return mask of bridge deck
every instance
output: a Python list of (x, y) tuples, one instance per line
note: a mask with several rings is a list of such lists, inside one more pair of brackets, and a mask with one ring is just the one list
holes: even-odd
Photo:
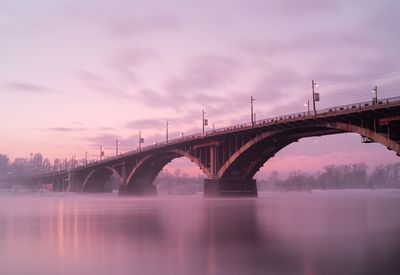
[[(92, 162), (86, 165), (73, 168), (73, 170), (78, 170), (98, 166), (96, 165), (110, 163), (136, 155), (145, 153), (153, 150), (165, 148), (174, 145), (195, 142), (206, 138), (210, 139), (216, 137), (238, 132), (269, 128), (291, 123), (305, 122), (319, 120), (324, 120), (341, 116), (348, 116), (354, 114), (367, 113), (371, 111), (375, 112), (400, 106), (400, 97), (396, 97), (392, 98), (382, 99), (375, 104), (371, 101), (355, 103), (351, 104), (332, 107), (317, 111), (315, 115), (311, 112), (303, 112), (262, 119), (255, 121), (254, 127), (251, 123), (244, 123), (213, 130), (207, 131), (203, 133), (198, 133), (173, 139), (144, 147), (140, 150), (134, 150), (115, 156), (107, 158), (101, 161)], [(67, 174), (68, 170), (63, 170), (61, 171), (53, 172), (35, 176), (40, 178), (45, 177), (53, 177)]]

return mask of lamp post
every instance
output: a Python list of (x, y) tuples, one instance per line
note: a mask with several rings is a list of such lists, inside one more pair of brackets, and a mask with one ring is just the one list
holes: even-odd
[(119, 142), (120, 141), (116, 140), (116, 156), (118, 156), (118, 146)]
[(104, 156), (104, 153), (102, 145), (100, 145), (100, 161), (102, 161), (102, 157)]
[(169, 126), (170, 126), (168, 121), (166, 121), (166, 142), (168, 145), (168, 130)]
[(308, 113), (309, 116), (310, 114), (310, 102), (308, 99), (304, 104), (305, 107), (307, 107)]
[(206, 113), (203, 109), (202, 112), (202, 130), (203, 136), (205, 131), (205, 126), (209, 125), (208, 124), (208, 119), (205, 118), (205, 115)]
[(141, 151), (141, 144), (144, 143), (144, 138), (142, 138), (141, 133), (141, 131), (139, 131), (139, 141), (138, 139), (139, 143), (139, 151)]
[(316, 116), (316, 110), (315, 103), (316, 101), (320, 101), (320, 97), (318, 92), (317, 94), (314, 89), (318, 87), (318, 85), (313, 79), (312, 81), (312, 92), (313, 104), (313, 108), (314, 116)]
[(378, 102), (378, 90), (376, 85), (372, 91), (373, 94), (374, 92), (373, 101), (373, 105), (377, 104)]
[(252, 97), (254, 96), (251, 96), (251, 103), (250, 101), (251, 105), (251, 124), (253, 128), (254, 126), (254, 119), (253, 106), (253, 102), (256, 100)]

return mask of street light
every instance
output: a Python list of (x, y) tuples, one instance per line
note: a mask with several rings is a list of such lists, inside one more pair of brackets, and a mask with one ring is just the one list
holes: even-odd
[(170, 125), (168, 121), (166, 121), (166, 142), (168, 145), (168, 129), (171, 125), (171, 123)]
[(374, 93), (373, 101), (373, 105), (377, 104), (378, 102), (378, 90), (376, 85), (372, 91), (372, 93)]
[(141, 151), (141, 144), (144, 143), (144, 138), (142, 138), (141, 133), (141, 131), (139, 131), (139, 140), (138, 138), (139, 146), (139, 151)]
[(310, 102), (308, 99), (304, 104), (305, 108), (306, 106), (308, 110), (308, 115), (310, 115)]
[(103, 147), (100, 145), (100, 161), (102, 161), (102, 158), (104, 155)]
[(320, 101), (320, 97), (319, 93), (317, 93), (315, 92), (315, 88), (319, 87), (318, 86), (318, 84), (313, 81), (315, 80), (312, 80), (312, 90), (313, 106), (314, 116), (316, 116), (316, 110), (315, 103), (316, 101)]
[(251, 105), (251, 124), (253, 128), (254, 126), (254, 121), (255, 119), (254, 120), (253, 106), (253, 102), (256, 100), (252, 97), (254, 96), (251, 96), (251, 103), (250, 101)]
[(202, 131), (203, 135), (205, 131), (205, 126), (208, 126), (208, 119), (205, 119), (205, 115), (206, 113), (203, 109), (202, 112)]

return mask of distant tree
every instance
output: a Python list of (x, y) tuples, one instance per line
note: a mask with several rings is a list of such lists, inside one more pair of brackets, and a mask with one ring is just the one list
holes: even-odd
[(375, 167), (368, 180), (368, 185), (374, 188), (400, 188), (400, 162), (391, 164), (383, 165), (379, 165)]
[(7, 173), (9, 170), (10, 166), (9, 159), (6, 155), (0, 154), (0, 177), (3, 176), (7, 175)]
[(353, 188), (363, 188), (370, 187), (368, 184), (368, 172), (367, 174), (368, 169), (367, 165), (364, 163), (356, 163), (351, 165), (350, 175), (348, 177), (350, 181), (350, 187)]
[(374, 188), (383, 188), (385, 185), (387, 181), (387, 177), (384, 165), (377, 165), (379, 166), (375, 167), (373, 171), (369, 177), (368, 181), (368, 185)]
[(1, 154), (0, 155), (0, 167), (8, 167), (9, 165), (9, 159), (7, 155)]
[(392, 171), (390, 174), (390, 180), (392, 184), (392, 186), (396, 188), (400, 188), (400, 162), (396, 163), (391, 165)]
[(35, 169), (41, 169), (42, 167), (43, 161), (43, 157), (41, 153), (35, 153), (33, 156), (32, 160), (32, 164)]

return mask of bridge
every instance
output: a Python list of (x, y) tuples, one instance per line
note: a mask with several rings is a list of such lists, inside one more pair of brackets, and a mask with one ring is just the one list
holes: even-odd
[(183, 137), (148, 146), (113, 157), (69, 170), (33, 176), (31, 180), (39, 184), (53, 184), (53, 190), (62, 191), (89, 192), (103, 192), (106, 180), (113, 176), (119, 179), (119, 194), (124, 195), (156, 195), (156, 188), (152, 183), (164, 166), (175, 158), (186, 157), (200, 168), (206, 176), (204, 183), (204, 196), (233, 196), (237, 195), (252, 196), (257, 196), (257, 188), (254, 176), (264, 164), (283, 148), (303, 138), (345, 133), (356, 133), (360, 135), (364, 143), (378, 142), (400, 156), (400, 97), (396, 97), (327, 108), (314, 113), (305, 112), (258, 120), (251, 123), (241, 124)]

